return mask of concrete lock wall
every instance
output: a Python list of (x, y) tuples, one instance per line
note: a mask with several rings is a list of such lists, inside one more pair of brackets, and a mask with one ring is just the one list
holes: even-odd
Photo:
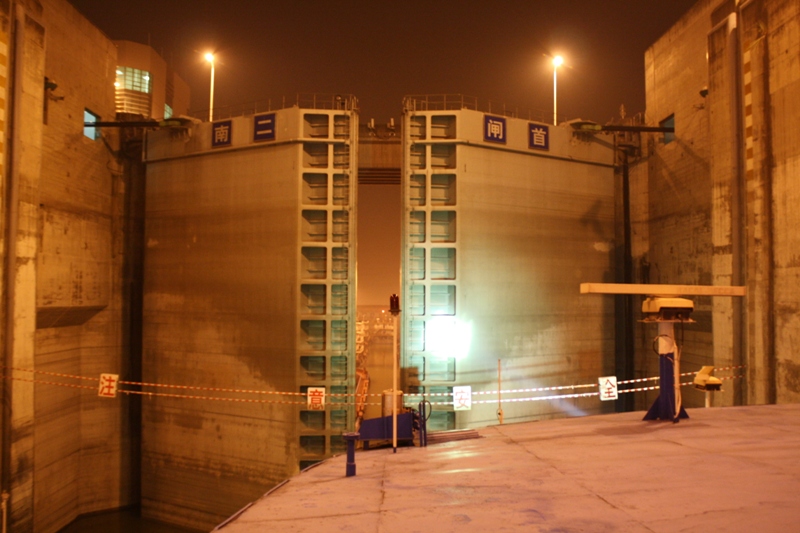
[[(147, 142), (147, 204), (144, 318), (144, 381), (206, 387), (297, 393), (318, 385), (333, 393), (352, 392), (355, 321), (355, 154), (349, 152), (357, 137), (357, 115), (351, 111), (329, 111), (292, 108), (267, 114), (275, 129), (267, 141), (254, 140), (254, 126), (263, 115), (195, 125), (185, 130), (153, 132)], [(352, 422), (351, 407), (330, 405), (323, 412), (306, 411), (304, 396), (248, 396), (255, 403), (152, 397), (143, 408), (142, 511), (146, 516), (199, 528), (213, 526), (281, 480), (343, 448), (340, 435)], [(226, 127), (231, 143), (212, 149), (213, 128)], [(214, 391), (204, 396), (233, 396)], [(328, 399), (329, 404), (347, 400)]]
[(3, 489), (10, 492), (9, 525), (12, 531), (57, 531), (80, 514), (133, 504), (138, 500), (135, 458), (138, 435), (130, 433), (129, 398), (98, 399), (95, 381), (87, 384), (62, 375), (98, 377), (101, 372), (124, 373), (130, 360), (127, 341), (128, 300), (124, 272), (129, 259), (124, 221), (128, 184), (121, 171), (116, 130), (102, 131), (91, 139), (84, 134), (84, 110), (89, 110), (102, 119), (114, 119), (113, 81), (116, 52), (111, 42), (64, 0), (15, 3), (13, 12), (3, 11), (1, 36), (4, 71), (4, 141), (3, 196), (8, 209), (4, 213), (4, 273), (3, 328), (5, 373), (13, 378), (4, 382), (8, 413), (3, 422)]
[[(798, 194), (795, 176), (798, 152), (795, 129), (800, 72), (796, 57), (798, 15), (797, 2), (778, 0), (743, 2), (700, 1), (646, 53), (647, 123), (654, 125), (674, 113), (675, 137), (671, 143), (653, 135), (643, 144), (642, 159), (632, 172), (634, 227), (643, 229), (635, 245), (641, 279), (664, 283), (704, 283), (746, 285), (749, 294), (744, 300), (724, 298), (694, 299), (701, 312), (699, 323), (686, 326), (685, 371), (706, 363), (718, 366), (746, 365), (745, 380), (734, 382), (713, 399), (716, 405), (797, 401), (800, 390), (798, 359), (792, 347), (797, 336), (797, 311), (800, 299), (797, 287), (795, 212), (793, 200)], [(650, 359), (648, 335), (643, 333), (639, 361)], [(703, 398), (695, 393), (684, 396), (687, 405), (698, 405)]]
[[(613, 374), (613, 299), (580, 296), (580, 282), (614, 280), (614, 200), (613, 149), (606, 139), (574, 136), (570, 125), (553, 126), (466, 110), (453, 111), (409, 111), (404, 118), (403, 222), (403, 360), (409, 402), (415, 393), (450, 392), (455, 385), (471, 385), (474, 391), (497, 390), (497, 364), (500, 359), (504, 389), (592, 383), (601, 375)], [(596, 398), (559, 403), (527, 402), (504, 405), (506, 421), (602, 412)], [(456, 413), (449, 407), (437, 407), (429, 421), (434, 428), (452, 429), (496, 423), (496, 404), (484, 404)]]
[[(647, 103), (645, 120), (648, 125), (675, 124), (676, 134), (642, 134), (641, 152), (645, 157), (631, 164), (633, 258), (639, 282), (673, 284), (712, 285), (712, 232), (711, 185), (709, 163), (708, 111), (700, 91), (704, 87), (708, 69), (705, 56), (706, 35), (710, 28), (711, 6), (699, 1), (692, 9), (693, 16), (685, 16), (645, 53), (645, 80)], [(697, 370), (702, 365), (713, 364), (712, 301), (711, 297), (695, 297), (692, 317), (696, 323), (686, 325), (679, 330), (683, 340), (682, 366), (685, 371)], [(658, 334), (654, 325), (640, 324), (637, 328), (638, 349), (635, 364), (637, 378), (657, 375), (659, 362), (652, 350), (652, 339)], [(688, 390), (683, 399), (687, 406), (703, 405), (703, 394)], [(637, 409), (647, 409), (658, 394), (654, 391), (637, 397)], [(634, 312), (638, 319), (641, 299), (637, 298)]]

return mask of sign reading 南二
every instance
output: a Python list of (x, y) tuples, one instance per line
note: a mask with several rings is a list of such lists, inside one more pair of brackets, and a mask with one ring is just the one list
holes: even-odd
[(471, 410), (471, 386), (453, 386), (453, 406), (455, 411), (464, 410)]
[(273, 113), (258, 115), (254, 116), (254, 132), (253, 141), (272, 141), (276, 139), (276, 130), (275, 126), (276, 122), (276, 114)]
[(599, 393), (600, 399), (604, 401), (617, 400), (618, 396), (617, 380), (616, 376), (598, 377), (599, 387)]
[(226, 120), (224, 121), (214, 122), (212, 126), (212, 148), (222, 147), (231, 145), (232, 135), (232, 120)]
[(484, 141), (491, 142), (506, 144), (506, 120), (504, 117), (500, 117), (488, 115), (484, 115)]
[(529, 149), (549, 150), (549, 127), (546, 125), (529, 123), (529, 131), (528, 135), (529, 139)]
[(309, 410), (325, 410), (325, 387), (309, 387), (307, 390), (307, 406)]

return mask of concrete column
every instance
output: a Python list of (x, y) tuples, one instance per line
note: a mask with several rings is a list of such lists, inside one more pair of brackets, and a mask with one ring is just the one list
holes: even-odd
[(762, 1), (748, 3), (741, 11), (742, 40), (743, 136), (746, 206), (746, 244), (747, 322), (748, 399), (750, 403), (776, 403), (776, 372), (774, 314), (774, 283), (772, 142), (769, 59), (769, 40), (763, 32), (768, 25)]
[[(712, 277), (714, 285), (740, 285), (744, 283), (742, 270), (743, 250), (743, 213), (741, 151), (741, 108), (738, 66), (738, 35), (736, 14), (731, 14), (712, 29), (708, 36), (708, 91), (705, 104), (709, 114), (710, 174), (712, 185)], [(742, 301), (730, 298), (713, 298), (712, 303), (713, 339), (713, 364), (719, 368), (743, 363)], [(736, 381), (723, 392), (715, 394), (715, 405), (729, 405), (741, 403), (741, 382)]]
[[(5, 351), (6, 365), (17, 368), (34, 368), (34, 337), (36, 325), (36, 268), (39, 184), (41, 161), (44, 64), (44, 28), (33, 15), (18, 5), (13, 13), (10, 45), (11, 72), (10, 113), (7, 129), (11, 153), (7, 169), (6, 188), (7, 209), (5, 215), (6, 238)], [(33, 528), (34, 414), (34, 384), (23, 381), (6, 381), (4, 424), (4, 457), (3, 488), (10, 491), (10, 531), (29, 531)], [(31, 373), (5, 370), (15, 378), (32, 379)]]

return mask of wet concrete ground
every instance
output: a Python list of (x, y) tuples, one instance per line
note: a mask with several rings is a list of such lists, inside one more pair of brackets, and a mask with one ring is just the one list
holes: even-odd
[(800, 404), (689, 410), (690, 419), (675, 423), (642, 421), (643, 412), (638, 412), (497, 426), (480, 429), (481, 438), (417, 448), (381, 449), (356, 453), (357, 476), (345, 478), (345, 456), (333, 458), (299, 475), (256, 502), (218, 531), (223, 533), (348, 531), (389, 533), (479, 531), (584, 532), (633, 532), (740, 531), (777, 532), (800, 531)]

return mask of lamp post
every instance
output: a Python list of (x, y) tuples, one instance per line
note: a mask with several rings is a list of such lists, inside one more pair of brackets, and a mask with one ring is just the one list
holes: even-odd
[(397, 345), (398, 329), (398, 317), (400, 313), (399, 297), (395, 294), (390, 295), (390, 312), (393, 317), (393, 375), (392, 379), (393, 383), (392, 390), (392, 439), (393, 453), (397, 453), (397, 414), (398, 384), (398, 349)]
[(553, 96), (554, 120), (554, 125), (557, 125), (557, 71), (558, 67), (562, 65), (564, 60), (561, 55), (557, 55), (552, 60), (554, 76), (553, 74), (554, 83)]
[(209, 122), (213, 121), (214, 92), (214, 80), (215, 76), (214, 61), (214, 54), (209, 52), (204, 55), (205, 59), (209, 62), (211, 66), (210, 75), (210, 93), (209, 116)]

